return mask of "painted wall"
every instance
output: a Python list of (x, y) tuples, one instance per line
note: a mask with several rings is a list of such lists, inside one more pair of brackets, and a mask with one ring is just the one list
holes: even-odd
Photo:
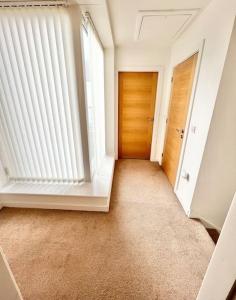
[(170, 49), (168, 48), (161, 48), (157, 49), (149, 47), (140, 47), (138, 44), (134, 47), (120, 47), (116, 48), (116, 63), (117, 69), (124, 67), (132, 67), (136, 66), (138, 67), (143, 66), (141, 67), (147, 66), (166, 65), (169, 63), (170, 53)]
[(106, 127), (106, 153), (113, 156), (115, 155), (115, 100), (115, 49), (113, 48), (106, 48), (104, 52), (105, 62), (105, 105)]
[(179, 185), (176, 188), (176, 193), (186, 212), (191, 215), (190, 209), (195, 189), (199, 171), (208, 134), (210, 124), (214, 108), (223, 69), (236, 13), (236, 4), (235, 0), (213, 0), (197, 19), (193, 22), (191, 26), (176, 42), (172, 47), (171, 60), (172, 65), (184, 57), (187, 57), (205, 38), (205, 44), (194, 102), (191, 121), (190, 122), (190, 128), (196, 127), (195, 132), (191, 131), (188, 136), (186, 143), (186, 148), (183, 163), (183, 169), (187, 171), (190, 175), (190, 182), (180, 177)]
[(23, 300), (22, 296), (11, 271), (5, 256), (3, 253), (2, 249), (0, 248), (0, 296), (1, 299), (10, 300)]
[(202, 162), (194, 195), (192, 205), (192, 213), (201, 217), (207, 222), (219, 229), (222, 227), (234, 194), (236, 190), (236, 103), (236, 54), (236, 25), (234, 27), (220, 85), (215, 107)]
[(219, 300), (226, 299), (232, 287), (236, 277), (236, 237), (235, 233), (236, 223), (236, 196), (233, 201), (226, 219), (223, 228), (212, 257), (207, 270), (201, 287), (198, 295), (197, 300)]

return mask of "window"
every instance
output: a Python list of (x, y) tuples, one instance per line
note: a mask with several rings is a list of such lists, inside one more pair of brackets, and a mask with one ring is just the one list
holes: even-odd
[(83, 52), (84, 66), (85, 68), (86, 92), (87, 117), (89, 136), (90, 159), (91, 175), (100, 167), (105, 154), (105, 118), (104, 95), (104, 57), (103, 48), (99, 39), (94, 29), (89, 17), (88, 17), (82, 27)]

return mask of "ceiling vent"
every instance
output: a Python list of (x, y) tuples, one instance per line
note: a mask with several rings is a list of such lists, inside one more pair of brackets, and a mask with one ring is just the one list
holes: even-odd
[(157, 10), (139, 11), (137, 17), (135, 33), (135, 41), (155, 41), (159, 44), (168, 44), (180, 36), (180, 35), (187, 27), (198, 13), (200, 9), (193, 9), (189, 10)]

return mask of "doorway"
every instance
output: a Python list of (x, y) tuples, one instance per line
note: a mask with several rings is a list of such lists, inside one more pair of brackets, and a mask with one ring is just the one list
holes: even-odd
[(145, 159), (149, 160), (150, 158), (152, 139), (153, 126), (155, 109), (156, 95), (158, 79), (158, 72), (119, 72), (119, 106), (118, 129), (118, 154), (119, 158)]
[(189, 108), (189, 104), (191, 96), (197, 61), (198, 57), (198, 53), (195, 53), (194, 55), (179, 64), (174, 68), (172, 80), (172, 88), (170, 102), (169, 112), (167, 122), (167, 127), (164, 151), (163, 154), (162, 167), (173, 187), (175, 185), (176, 177), (178, 168), (182, 145), (186, 124), (187, 117)]

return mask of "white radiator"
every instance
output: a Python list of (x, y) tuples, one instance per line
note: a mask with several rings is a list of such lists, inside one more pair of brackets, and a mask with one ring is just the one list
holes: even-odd
[(72, 32), (70, 20), (65, 7), (50, 7), (28, 8), (0, 8), (0, 129), (1, 155), (5, 169), (8, 174), (9, 179), (18, 182), (36, 182), (77, 183), (84, 179), (84, 171), (81, 142), (81, 135), (79, 121), (79, 114)]

